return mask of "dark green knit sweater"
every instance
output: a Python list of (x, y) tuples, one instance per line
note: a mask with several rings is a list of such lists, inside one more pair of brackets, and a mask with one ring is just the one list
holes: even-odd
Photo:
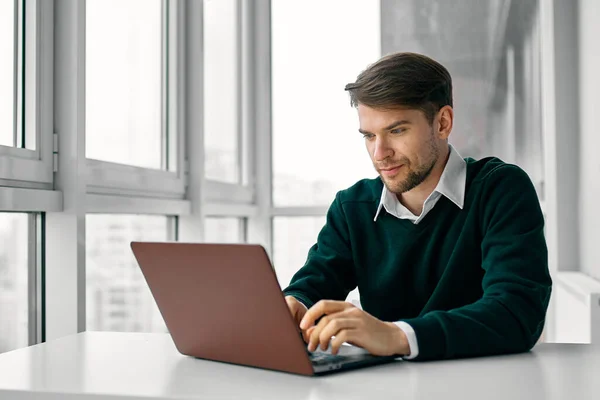
[(415, 331), (419, 347), (418, 360), (464, 357), (526, 351), (534, 345), (542, 332), (552, 284), (548, 268), (543, 216), (535, 190), (527, 174), (517, 166), (506, 164), (496, 158), (477, 160), (467, 159), (467, 179), (463, 211), (444, 196), (419, 224), (397, 218), (382, 210), (378, 218), (374, 221), (383, 186), (381, 179), (362, 180), (350, 188), (338, 193), (328, 212), (326, 224), (320, 232), (317, 242), (309, 251), (306, 263), (295, 275), (285, 294), (294, 296), (309, 307), (321, 299), (345, 300), (349, 292), (358, 286), (363, 310), (384, 321), (406, 321)]

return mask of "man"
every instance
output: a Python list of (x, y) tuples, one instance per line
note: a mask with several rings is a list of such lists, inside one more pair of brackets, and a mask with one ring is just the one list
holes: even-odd
[[(401, 355), (408, 359), (424, 360), (476, 356), (526, 351), (536, 343), (542, 332), (552, 284), (548, 269), (543, 217), (535, 190), (527, 174), (517, 166), (507, 164), (496, 158), (463, 159), (448, 142), (454, 119), (451, 76), (444, 67), (428, 57), (412, 53), (398, 53), (384, 57), (361, 73), (355, 82), (347, 85), (352, 105), (358, 109), (360, 128), (373, 164), (380, 176), (376, 179), (365, 179), (338, 193), (328, 211), (326, 223), (308, 254), (306, 264), (297, 272), (284, 292), (289, 309), (298, 323), (310, 350), (330, 348), (335, 355), (343, 342), (355, 344), (376, 355)], [(358, 286), (364, 311), (344, 301), (349, 292)]]

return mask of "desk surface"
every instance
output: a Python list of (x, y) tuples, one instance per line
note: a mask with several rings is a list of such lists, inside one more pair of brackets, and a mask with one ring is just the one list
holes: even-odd
[(179, 355), (167, 334), (147, 334), (87, 332), (0, 355), (0, 399), (42, 399), (85, 398), (102, 399), (248, 399), (325, 400), (344, 399), (503, 399), (600, 399), (600, 346), (569, 344), (540, 344), (529, 353), (482, 358), (419, 363), (405, 361), (321, 377), (307, 377), (201, 360)]

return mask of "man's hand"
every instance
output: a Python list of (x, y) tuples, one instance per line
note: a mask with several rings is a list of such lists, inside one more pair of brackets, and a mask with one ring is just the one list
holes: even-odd
[[(287, 303), (289, 309), (297, 325), (299, 326), (300, 322), (307, 312), (307, 308), (293, 296), (286, 296), (285, 299)], [(304, 341), (308, 343), (308, 336), (306, 330), (302, 330), (302, 334)]]
[[(316, 304), (307, 311), (301, 321), (300, 328), (307, 333), (309, 340), (308, 351), (315, 351), (320, 344), (322, 350), (326, 350), (331, 342), (331, 353), (336, 355), (342, 343), (346, 342), (365, 349), (371, 354), (381, 356), (409, 354), (410, 350), (406, 336), (402, 330), (393, 323), (381, 321), (364, 311), (347, 302), (322, 300)], [(314, 324), (317, 319), (323, 316), (316, 326)]]

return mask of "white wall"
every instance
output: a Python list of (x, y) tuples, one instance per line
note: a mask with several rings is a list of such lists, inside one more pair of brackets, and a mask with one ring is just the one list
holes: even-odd
[(580, 252), (581, 270), (596, 279), (600, 279), (600, 156), (598, 152), (600, 148), (600, 126), (598, 117), (600, 102), (600, 47), (597, 40), (600, 35), (600, 0), (579, 0), (579, 68), (580, 120)]

